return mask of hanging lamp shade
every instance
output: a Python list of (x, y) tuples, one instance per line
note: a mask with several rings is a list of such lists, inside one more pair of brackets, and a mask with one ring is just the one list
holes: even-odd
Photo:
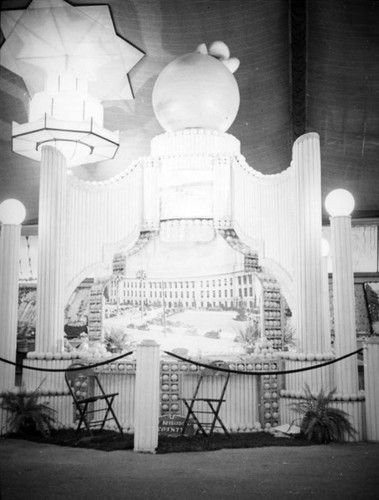
[(70, 167), (86, 163), (93, 163), (111, 159), (115, 156), (119, 147), (119, 137), (118, 132), (113, 132), (98, 126), (91, 120), (80, 122), (59, 121), (46, 115), (41, 119), (30, 123), (18, 124), (13, 121), (12, 150), (17, 153), (37, 161), (41, 161), (41, 154), (43, 146), (51, 146), (56, 148), (62, 152), (66, 158), (67, 166)]
[(1, 65), (22, 77), (31, 96), (45, 89), (46, 80), (51, 75), (57, 75), (69, 72), (78, 78), (88, 80), (88, 94), (101, 101), (109, 99), (115, 100), (132, 99), (133, 95), (127, 74), (136, 63), (143, 57), (143, 53), (116, 34), (109, 8), (105, 5), (85, 6), (74, 7), (63, 0), (33, 0), (26, 10), (11, 10), (2, 12), (1, 26), (6, 40), (1, 49)]
[(128, 72), (145, 55), (116, 34), (108, 5), (102, 5), (74, 7), (63, 0), (33, 0), (26, 10), (2, 11), (1, 24), (6, 40), (0, 50), (0, 64), (22, 77), (30, 94), (29, 121), (24, 124), (12, 123), (12, 151), (35, 160), (40, 160), (43, 147), (49, 145), (59, 149), (65, 156), (68, 167), (111, 159), (115, 156), (119, 146), (119, 133), (103, 128), (103, 108), (101, 102), (108, 99), (116, 100), (133, 99), (133, 94), (128, 78)]

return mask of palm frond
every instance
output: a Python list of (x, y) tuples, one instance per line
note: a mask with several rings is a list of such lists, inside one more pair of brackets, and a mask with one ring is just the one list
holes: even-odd
[(331, 441), (339, 442), (344, 440), (346, 435), (353, 436), (356, 432), (349, 420), (349, 415), (343, 410), (331, 406), (336, 388), (326, 392), (322, 387), (317, 395), (312, 393), (307, 383), (304, 388), (304, 396), (302, 400), (290, 405), (293, 410), (300, 414), (301, 420), (300, 427), (301, 431), (308, 440), (320, 443), (327, 443)]
[(54, 425), (55, 421), (55, 415), (56, 411), (49, 406), (47, 402), (40, 402), (40, 388), (43, 382), (36, 389), (31, 392), (22, 387), (14, 391), (8, 391), (3, 395), (2, 400), (1, 407), (7, 411), (10, 415), (7, 420), (8, 433), (14, 432), (16, 433), (23, 432), (29, 428), (33, 428), (37, 431), (45, 435), (49, 435), (51, 429)]

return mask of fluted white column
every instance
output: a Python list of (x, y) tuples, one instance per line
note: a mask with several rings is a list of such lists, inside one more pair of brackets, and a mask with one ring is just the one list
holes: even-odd
[(134, 445), (134, 451), (141, 452), (154, 453), (158, 445), (158, 432), (159, 412), (160, 390), (159, 380), (160, 376), (160, 360), (159, 347), (154, 340), (144, 340), (137, 347), (136, 381), (135, 390)]
[(37, 313), (36, 324), (36, 351), (43, 352), (61, 352), (63, 348), (64, 324), (65, 277), (64, 260), (65, 244), (66, 212), (67, 171), (65, 158), (58, 150), (49, 146), (44, 146), (42, 150), (40, 180), (39, 204), (38, 245)]
[(331, 334), (330, 311), (329, 286), (328, 265), (328, 260), (327, 256), (322, 256), (322, 281), (323, 313), (323, 347), (322, 352), (331, 352)]
[(379, 369), (379, 338), (375, 337), (368, 339), (364, 354), (364, 370), (366, 405), (366, 409), (365, 413), (366, 419), (367, 440), (379, 442), (379, 381), (378, 377)]
[(142, 218), (143, 216), (142, 225), (143, 229), (148, 230), (156, 230), (159, 226), (159, 217), (160, 213), (159, 202), (159, 181), (160, 165), (158, 162), (150, 161), (145, 161), (143, 168), (143, 211)]
[[(17, 330), (18, 308), (18, 287), (20, 235), (21, 226), (12, 224), (4, 224), (1, 229), (0, 242), (0, 356), (15, 363), (16, 357)], [(9, 390), (15, 386), (15, 366), (0, 361), (0, 391)]]
[(299, 350), (303, 352), (316, 353), (322, 350), (323, 313), (322, 292), (322, 276), (320, 246), (322, 225), (321, 214), (321, 174), (319, 136), (315, 133), (310, 133), (300, 137), (294, 144), (293, 153), (293, 159), (295, 170), (295, 200), (296, 206), (295, 210), (296, 216), (295, 223), (296, 229), (295, 254), (296, 316), (296, 320), (299, 342)]
[(213, 177), (213, 216), (216, 228), (225, 228), (230, 227), (232, 214), (231, 203), (231, 169), (230, 160), (228, 157), (224, 157), (220, 155), (214, 159)]
[[(333, 267), (333, 295), (334, 317), (335, 339), (335, 354), (338, 357), (356, 350), (357, 348), (355, 311), (354, 280), (352, 257), (351, 217), (347, 215), (330, 217), (331, 225), (331, 251)], [(336, 380), (337, 390), (343, 394), (358, 394), (358, 380), (357, 357), (353, 356), (343, 360), (336, 365), (335, 382)]]

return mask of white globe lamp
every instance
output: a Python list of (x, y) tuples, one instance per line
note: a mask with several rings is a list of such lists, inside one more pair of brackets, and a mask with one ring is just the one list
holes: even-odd
[(329, 253), (330, 249), (330, 246), (328, 241), (324, 238), (322, 238), (321, 241), (321, 253), (322, 257), (327, 257)]
[(153, 109), (157, 119), (162, 127), (168, 132), (174, 132), (188, 128), (212, 129), (221, 132), (226, 132), (232, 124), (237, 115), (240, 102), (240, 96), (237, 82), (231, 71), (219, 60), (211, 56), (198, 53), (191, 53), (180, 57), (171, 62), (162, 70), (155, 83), (152, 96)]
[(349, 216), (352, 212), (355, 205), (355, 201), (353, 195), (348, 191), (344, 189), (335, 189), (328, 194), (325, 200), (325, 207), (330, 216)]
[(7, 199), (0, 204), (0, 222), (5, 225), (20, 225), (24, 221), (26, 214), (25, 206), (19, 200), (13, 199)]

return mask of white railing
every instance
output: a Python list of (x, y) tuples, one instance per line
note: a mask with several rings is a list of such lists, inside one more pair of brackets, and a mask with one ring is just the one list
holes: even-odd
[[(286, 385), (282, 377), (274, 372), (286, 369), (297, 369), (304, 361), (287, 360), (285, 367), (283, 361), (250, 359), (244, 361), (230, 361), (226, 363), (230, 369), (244, 372), (273, 371), (265, 375), (241, 374), (232, 373), (225, 395), (226, 401), (221, 410), (220, 417), (228, 429), (233, 432), (245, 432), (258, 428), (257, 422), (264, 428), (293, 421), (299, 417), (291, 408), (291, 403), (297, 402), (301, 399), (305, 379), (311, 387), (316, 384), (318, 390), (323, 378), (319, 369), (287, 375)], [(130, 433), (134, 433), (135, 387), (136, 361), (130, 357), (98, 367), (97, 369), (100, 380), (106, 392), (118, 394), (114, 402), (114, 408), (124, 431)], [(181, 398), (192, 396), (201, 368), (195, 364), (176, 360), (171, 357), (161, 358), (160, 383), (160, 415), (186, 415)], [(63, 372), (48, 373), (24, 369), (23, 376), (24, 386), (30, 391), (34, 390), (44, 381), (41, 386), (41, 401), (45, 401), (57, 412), (57, 426), (70, 427), (75, 426), (73, 402), (65, 383)], [(348, 440), (378, 439), (372, 430), (377, 424), (375, 418), (370, 420), (369, 409), (376, 408), (374, 385), (374, 389), (368, 388), (367, 398), (372, 397), (372, 401), (366, 401), (362, 391), (357, 395), (337, 395), (332, 405), (345, 411), (357, 431), (355, 437)], [(49, 359), (26, 359), (25, 365), (47, 369), (66, 369), (75, 359), (51, 359), (49, 354)], [(206, 397), (215, 397), (220, 394), (223, 377), (211, 376), (204, 380), (201, 394)], [(0, 410), (0, 428), (3, 435), (6, 430), (6, 421), (9, 416), (5, 410)], [(327, 380), (332, 378), (330, 373), (332, 365), (323, 368)], [(98, 359), (92, 358), (86, 362), (97, 363)], [(114, 428), (114, 423), (110, 420), (108, 428)], [(314, 361), (308, 364), (318, 363)]]

